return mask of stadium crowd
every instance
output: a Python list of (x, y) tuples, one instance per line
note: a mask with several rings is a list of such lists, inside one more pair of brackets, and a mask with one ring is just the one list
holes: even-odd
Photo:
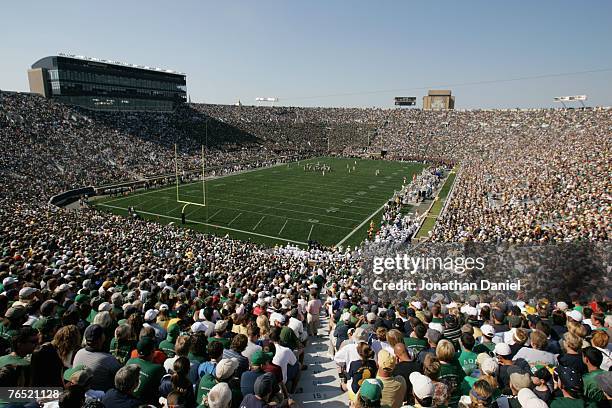
[(383, 246), (400, 247), (412, 239), (421, 224), (424, 213), (420, 215), (417, 208), (412, 214), (402, 210), (408, 206), (412, 206), (431, 198), (443, 179), (443, 174), (448, 173), (449, 169), (442, 166), (432, 166), (422, 170), (421, 174), (417, 175), (409, 182), (405, 180), (404, 185), (383, 207), (380, 227), (373, 237), (373, 225), (366, 243), (370, 250)]
[[(6, 387), (59, 387), (62, 391), (46, 407), (137, 407), (145, 405), (176, 407), (258, 407), (295, 405), (306, 344), (319, 333), (321, 318), (329, 319), (332, 348), (343, 387), (355, 407), (545, 407), (604, 407), (612, 396), (610, 329), (610, 298), (585, 294), (565, 298), (530, 301), (498, 296), (415, 296), (387, 301), (367, 297), (360, 281), (363, 263), (362, 250), (271, 248), (135, 219), (128, 219), (87, 209), (72, 211), (47, 206), (48, 196), (69, 188), (138, 178), (172, 170), (175, 142), (179, 142), (183, 161), (198, 165), (201, 142), (192, 133), (212, 128), (209, 161), (230, 167), (244, 158), (264, 160), (295, 153), (326, 152), (338, 128), (342, 147), (352, 138), (364, 149), (384, 148), (397, 158), (405, 155), (422, 160), (450, 160), (461, 164), (461, 176), (450, 205), (433, 235), (435, 240), (552, 241), (575, 239), (608, 240), (610, 236), (609, 160), (611, 119), (609, 110), (425, 112), (415, 110), (268, 108), (191, 105), (170, 114), (84, 112), (33, 96), (0, 93), (0, 128), (5, 149), (0, 158), (0, 317), (0, 385)], [(37, 404), (1, 402), (4, 406), (33, 406)], [(360, 126), (374, 137), (366, 144)], [(229, 144), (222, 144), (220, 131), (227, 132)]]

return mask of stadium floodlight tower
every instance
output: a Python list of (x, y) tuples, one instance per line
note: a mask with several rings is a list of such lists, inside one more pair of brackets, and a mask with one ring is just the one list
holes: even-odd
[(278, 98), (276, 97), (256, 97), (255, 100), (257, 102), (260, 104), (264, 102), (270, 102), (273, 106), (277, 101), (278, 103)]
[(562, 107), (567, 108), (565, 102), (574, 102), (579, 101), (583, 108), (585, 107), (584, 101), (588, 100), (587, 99), (587, 95), (575, 95), (573, 96), (568, 96), (554, 97), (554, 102), (559, 102), (564, 106)]

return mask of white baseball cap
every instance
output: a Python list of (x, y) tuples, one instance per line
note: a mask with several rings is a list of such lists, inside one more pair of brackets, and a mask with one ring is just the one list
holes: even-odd
[(9, 277), (4, 278), (2, 282), (3, 286), (9, 286), (9, 285), (17, 283), (18, 281), (15, 277), (11, 276), (7, 276)]
[(38, 292), (38, 289), (31, 287), (23, 287), (19, 292), (19, 298), (26, 298), (32, 295), (37, 292)]
[(435, 388), (430, 378), (418, 372), (414, 372), (410, 374), (409, 379), (413, 387), (413, 391), (416, 397), (422, 400), (429, 397), (433, 396)]
[(157, 317), (159, 313), (156, 309), (150, 309), (145, 312), (144, 319), (146, 321), (154, 321)]
[(492, 326), (488, 324), (484, 324), (483, 326), (482, 324), (481, 330), (482, 334), (486, 336), (487, 337), (493, 337), (495, 334), (495, 330)]
[(497, 343), (494, 348), (494, 352), (496, 355), (507, 356), (511, 355), (512, 353), (509, 345), (505, 343)]
[(109, 311), (113, 310), (112, 309), (112, 305), (108, 302), (102, 302), (98, 307), (98, 312)]
[(204, 332), (207, 330), (207, 326), (202, 322), (195, 322), (195, 323), (191, 325), (191, 332), (195, 333), (200, 331)]
[(582, 313), (577, 310), (572, 310), (568, 312), (566, 312), (566, 315), (570, 317), (572, 319), (577, 322), (582, 322), (583, 318), (583, 317)]

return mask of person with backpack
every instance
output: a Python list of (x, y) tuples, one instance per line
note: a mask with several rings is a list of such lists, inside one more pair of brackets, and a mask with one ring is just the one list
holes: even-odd
[(377, 368), (376, 362), (374, 359), (374, 352), (368, 344), (364, 342), (359, 342), (356, 347), (360, 359), (351, 362), (346, 374), (347, 381), (350, 381), (348, 389), (349, 401), (354, 401), (356, 395), (364, 381), (369, 378), (376, 378)]

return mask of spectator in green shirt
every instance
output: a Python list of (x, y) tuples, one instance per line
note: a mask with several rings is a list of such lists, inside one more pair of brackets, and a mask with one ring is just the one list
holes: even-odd
[(581, 408), (585, 407), (585, 403), (582, 397), (582, 392), (584, 387), (582, 378), (577, 371), (569, 367), (560, 366), (555, 369), (553, 377), (555, 389), (561, 393), (561, 396), (555, 398), (551, 401), (550, 406), (552, 408)]
[(168, 327), (167, 335), (166, 339), (159, 343), (159, 349), (165, 353), (168, 358), (175, 357), (175, 343), (180, 333), (180, 328), (176, 323)]
[(13, 306), (7, 309), (4, 315), (4, 320), (0, 326), (0, 336), (4, 341), (6, 343), (6, 347), (10, 346), (12, 336), (17, 333), (18, 329), (28, 320), (26, 307), (17, 305), (18, 306)]
[(158, 388), (165, 371), (161, 364), (155, 364), (151, 361), (155, 347), (154, 340), (148, 337), (143, 337), (137, 344), (138, 357), (128, 360), (126, 364), (134, 364), (140, 367), (140, 381), (138, 386), (133, 393), (135, 397), (147, 402), (156, 403), (158, 396)]
[(119, 363), (123, 365), (129, 360), (131, 351), (133, 350), (136, 344), (135, 340), (133, 339), (133, 335), (132, 330), (130, 326), (126, 324), (120, 326), (115, 329), (115, 335), (112, 339), (110, 343), (110, 353), (116, 358)]
[(439, 360), (441, 364), (439, 379), (442, 382), (447, 385), (450, 396), (449, 403), (450, 406), (456, 406), (461, 395), (459, 385), (465, 376), (465, 374), (461, 366), (455, 356), (455, 349), (453, 345), (449, 340), (443, 339), (438, 344), (436, 348), (436, 356)]
[(495, 344), (492, 340), (495, 335), (495, 330), (492, 326), (488, 324), (484, 324), (480, 329), (482, 333), (481, 341), (480, 344), (476, 345), (473, 350), (475, 353), (479, 354), (484, 352), (489, 354), (494, 350)]
[(231, 339), (227, 338), (226, 334), (228, 323), (226, 320), (218, 320), (215, 324), (215, 336), (209, 338), (209, 342), (219, 342), (223, 345), (224, 349), (229, 349), (231, 344)]
[(594, 408), (603, 403), (607, 404), (601, 406), (607, 406), (608, 402), (607, 402), (603, 392), (597, 384), (596, 378), (605, 372), (599, 368), (603, 359), (602, 353), (594, 347), (588, 347), (582, 350), (582, 359), (587, 368), (588, 372), (583, 375), (583, 379), (584, 387), (583, 391), (587, 407)]
[(467, 333), (463, 333), (460, 338), (460, 342), (462, 349), (457, 355), (457, 359), (459, 363), (467, 376), (471, 375), (473, 371), (477, 368), (477, 354), (472, 351), (474, 347), (475, 343), (475, 339), (472, 334)]
[(30, 366), (30, 362), (26, 357), (31, 354), (39, 343), (38, 331), (28, 326), (24, 326), (18, 330), (11, 340), (11, 345), (12, 353), (0, 357), (0, 368), (10, 365), (17, 366)]
[(242, 396), (240, 388), (240, 381), (234, 375), (239, 363), (234, 359), (222, 359), (216, 366), (214, 375), (206, 374), (202, 377), (198, 385), (196, 401), (199, 403), (204, 403), (203, 398), (205, 398), (213, 387), (217, 384), (222, 383), (227, 383), (232, 391), (232, 401), (238, 403), (242, 400)]
[(416, 356), (422, 350), (428, 346), (428, 340), (425, 338), (427, 330), (426, 326), (422, 324), (417, 324), (413, 326), (413, 329), (409, 337), (404, 337), (404, 343), (409, 350)]

